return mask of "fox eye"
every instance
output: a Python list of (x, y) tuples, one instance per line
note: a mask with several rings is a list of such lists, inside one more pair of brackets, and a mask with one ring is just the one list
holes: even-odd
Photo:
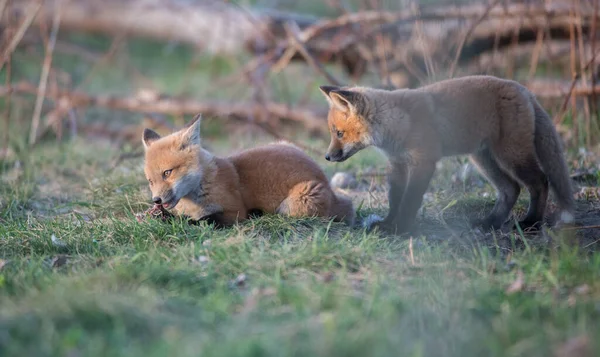
[(149, 184), (152, 185), (153, 183), (154, 182), (150, 179), (148, 179)]
[(341, 139), (343, 137), (344, 133), (343, 131), (339, 131), (339, 129), (336, 133), (338, 139), (339, 138)]
[(172, 169), (168, 170), (165, 170), (163, 173), (163, 178), (166, 178), (171, 174), (172, 170)]

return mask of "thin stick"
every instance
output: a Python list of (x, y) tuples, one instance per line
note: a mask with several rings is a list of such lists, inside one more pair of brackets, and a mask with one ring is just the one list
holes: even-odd
[(111, 59), (115, 54), (119, 48), (119, 46), (123, 43), (125, 38), (125, 34), (118, 34), (113, 40), (108, 50), (94, 65), (86, 74), (86, 75), (74, 89), (79, 89), (86, 85), (92, 79), (94, 74), (98, 71), (100, 67), (110, 62)]
[(0, 60), (0, 69), (1, 71), (6, 61), (9, 56), (15, 49), (21, 40), (25, 33), (28, 28), (29, 28), (40, 9), (42, 5), (43, 0), (40, 0), (36, 5), (33, 11), (30, 12), (21, 25), (18, 29), (12, 40), (4, 51)]
[(528, 79), (531, 80), (534, 76), (537, 71), (537, 67), (540, 55), (543, 48), (544, 38), (545, 31), (543, 29), (539, 29), (537, 35), (536, 42), (532, 56), (529, 73), (528, 74)]
[[(3, 137), (4, 144), (2, 152), (5, 154), (8, 152), (9, 142), (9, 126), (11, 111), (11, 97), (12, 97), (11, 93), (7, 93), (5, 101), (4, 118), (4, 139)], [(12, 57), (10, 53), (6, 63), (6, 87), (11, 88)]]
[(413, 250), (413, 238), (414, 237), (410, 236), (409, 241), (409, 252), (411, 263), (411, 265), (415, 266), (415, 262)]
[[(582, 72), (586, 71), (591, 65), (595, 60), (596, 57), (600, 54), (600, 50), (596, 51), (598, 52), (593, 53), (592, 57), (581, 70), (581, 72), (577, 73), (573, 79), (572, 79), (570, 87), (568, 92), (565, 97), (560, 110), (557, 115), (554, 119), (554, 123), (558, 125), (563, 123), (564, 117), (564, 113), (566, 112), (567, 106), (572, 94), (575, 87), (577, 81), (580, 77)], [(595, 87), (592, 87), (592, 92), (595, 92)]]
[(568, 227), (561, 228), (560, 230), (572, 230), (595, 229), (599, 229), (600, 227), (600, 225), (592, 225), (588, 226), (584, 226)]
[(9, 0), (0, 0), (0, 19), (1, 19), (7, 4)]
[[(591, 138), (590, 127), (591, 118), (590, 109), (590, 105), (589, 101), (587, 97), (583, 97), (584, 106), (585, 130), (585, 137), (586, 147), (590, 147), (590, 142)], [(583, 40), (583, 32), (582, 28), (581, 21), (577, 21), (577, 28), (576, 26), (578, 40), (579, 56), (580, 64), (580, 68), (583, 69), (585, 62), (585, 50)], [(577, 4), (576, 9), (576, 19), (581, 19), (581, 12), (580, 14), (581, 5), (580, 0), (575, 0)], [(585, 74), (581, 78), (582, 85), (587, 87), (587, 80)]]
[[(597, 16), (594, 16), (592, 20), (592, 23), (590, 31), (591, 50), (592, 54), (596, 53), (596, 42), (597, 20)], [(596, 114), (597, 119), (600, 119), (600, 114), (597, 108), (597, 98), (596, 93), (592, 93), (591, 99), (591, 106), (592, 112)], [(596, 74), (594, 73), (595, 69), (595, 56), (593, 56), (590, 66), (591, 86), (594, 87), (596, 86)], [(593, 11), (594, 15), (598, 14), (598, 4), (600, 0), (593, 0)]]
[[(318, 21), (313, 25), (306, 28), (302, 33), (302, 38), (308, 41), (324, 31), (333, 28), (350, 25), (355, 23), (384, 22), (388, 23), (399, 22), (407, 22), (419, 20), (428, 21), (455, 19), (466, 19), (470, 18), (479, 19), (483, 10), (487, 10), (476, 4), (465, 8), (457, 7), (444, 7), (428, 8), (427, 11), (421, 11), (417, 17), (413, 11), (388, 12), (380, 11), (365, 11), (343, 15), (337, 18)], [(569, 14), (564, 9), (556, 8), (552, 8), (551, 4), (534, 6), (519, 4), (512, 4), (504, 8), (488, 9), (488, 18), (512, 18), (525, 15), (552, 18), (564, 16)]]
[(52, 61), (53, 53), (59, 27), (60, 23), (61, 6), (61, 0), (55, 0), (55, 8), (50, 39), (47, 47), (40, 79), (34, 111), (29, 139), (29, 144), (33, 145), (36, 141), (43, 102), (44, 101), (48, 77)]
[(513, 78), (514, 73), (515, 59), (514, 61), (515, 55), (515, 50), (518, 44), (519, 40), (519, 34), (523, 25), (524, 20), (522, 16), (519, 20), (518, 25), (513, 32), (513, 35), (510, 47), (510, 51), (508, 56), (509, 62), (508, 67), (506, 71), (506, 76), (509, 78)]
[(304, 45), (300, 39), (299, 34), (299, 30), (298, 25), (294, 23), (290, 25), (286, 24), (284, 27), (290, 38), (294, 46), (306, 60), (309, 65), (313, 67), (316, 71), (325, 77), (331, 84), (336, 85), (341, 85), (343, 84), (332, 75), (309, 53)]
[[(2, 152), (0, 152), (0, 157), (3, 155), (7, 155), (8, 151), (9, 143), (9, 129), (11, 109), (11, 101), (12, 95), (8, 93), (5, 100), (4, 121), (4, 137), (3, 139), (4, 143)], [(11, 86), (12, 62), (12, 55), (10, 52), (6, 61), (6, 85), (9, 89)], [(2, 17), (5, 7), (9, 0), (4, 0), (0, 5), (0, 18)], [(8, 34), (11, 34), (12, 28), (9, 20), (9, 24), (6, 29), (7, 37), (8, 39)]]
[(488, 15), (492, 9), (494, 7), (502, 0), (495, 0), (486, 7), (485, 11), (481, 15), (470, 27), (463, 37), (462, 37), (458, 47), (457, 48), (454, 59), (451, 65), (449, 72), (449, 78), (453, 77), (458, 62), (464, 46), (466, 42), (471, 35), (475, 29)]

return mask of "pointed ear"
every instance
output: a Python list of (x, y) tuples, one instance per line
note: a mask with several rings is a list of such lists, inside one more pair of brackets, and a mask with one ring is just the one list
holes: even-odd
[(352, 91), (344, 90), (334, 90), (329, 93), (329, 98), (331, 99), (331, 103), (338, 109), (341, 111), (348, 113), (352, 112), (355, 113), (359, 112), (360, 108), (362, 108), (363, 98), (363, 94)]
[(329, 95), (331, 91), (338, 90), (340, 89), (340, 87), (334, 86), (325, 86), (325, 85), (319, 87), (320, 91), (325, 95), (325, 97), (329, 99)]
[(143, 134), (143, 140), (144, 148), (146, 149), (155, 141), (161, 138), (161, 136), (157, 133), (149, 128), (145, 128)]
[(200, 133), (201, 119), (202, 119), (200, 114), (195, 116), (191, 123), (188, 127), (182, 134), (182, 143), (181, 150), (189, 146), (194, 146), (192, 145), (199, 146), (201, 143)]

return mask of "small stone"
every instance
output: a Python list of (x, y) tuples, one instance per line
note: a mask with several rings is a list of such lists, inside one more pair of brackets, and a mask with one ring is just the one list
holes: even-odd
[(244, 286), (246, 281), (246, 274), (242, 273), (237, 276), (235, 280), (235, 285), (238, 286)]
[(344, 172), (337, 172), (332, 177), (330, 182), (331, 186), (338, 188), (343, 189), (355, 188), (358, 184), (358, 183), (354, 176), (351, 174)]

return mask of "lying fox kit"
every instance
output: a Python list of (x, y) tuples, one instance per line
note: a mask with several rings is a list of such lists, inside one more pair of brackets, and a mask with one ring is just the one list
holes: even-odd
[(539, 226), (543, 220), (550, 184), (562, 209), (561, 219), (567, 223), (573, 220), (574, 203), (568, 170), (562, 151), (562, 145), (550, 119), (531, 92), (517, 82), (489, 76), (468, 76), (461, 78), (446, 80), (416, 89), (403, 89), (391, 91), (360, 87), (354, 88), (326, 86), (319, 87), (329, 102), (328, 124), (331, 134), (331, 142), (325, 158), (330, 161), (344, 161), (362, 149), (372, 145), (382, 149), (389, 158), (392, 169), (389, 179), (389, 212), (385, 220), (372, 224), (390, 232), (402, 233), (410, 229), (435, 169), (436, 162), (446, 156), (469, 154), (472, 161), (497, 189), (498, 193), (496, 204), (487, 218), (472, 223), (485, 229), (498, 229), (504, 224), (518, 198), (521, 183), (527, 188), (531, 198), (526, 216), (519, 223), (522, 228)]
[(145, 153), (145, 174), (148, 180), (154, 203), (194, 220), (209, 220), (220, 226), (228, 226), (247, 219), (250, 212), (274, 213), (298, 217), (318, 216), (327, 217), (352, 225), (354, 220), (354, 210), (350, 199), (335, 194), (329, 184), (327, 178), (316, 162), (299, 149), (289, 144), (282, 143), (272, 144), (244, 151), (229, 157), (221, 158), (215, 156), (201, 147), (200, 128), (200, 116), (190, 127), (163, 137), (149, 129), (144, 129), (143, 138)]

